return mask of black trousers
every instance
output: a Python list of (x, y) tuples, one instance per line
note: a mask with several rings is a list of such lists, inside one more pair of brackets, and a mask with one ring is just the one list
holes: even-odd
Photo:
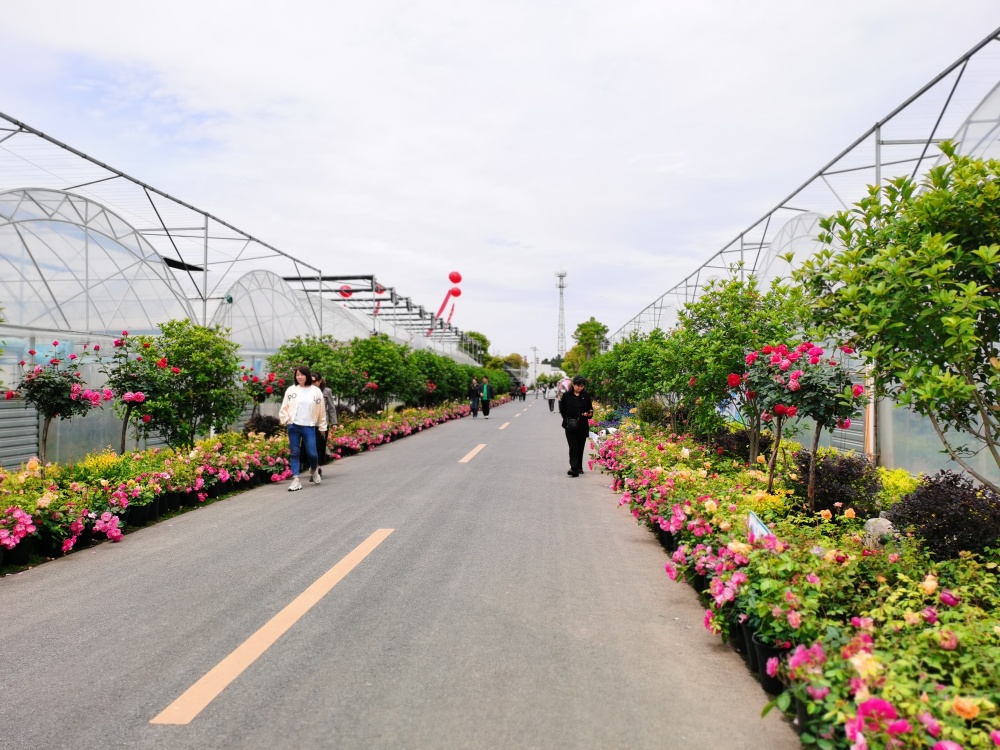
[(483, 416), (488, 418), (490, 411), (490, 401), (487, 399), (482, 399), (480, 404), (482, 409)]
[(548, 399), (548, 401), (550, 412), (554, 412), (555, 400), (556, 399)]
[(589, 435), (589, 432), (582, 432), (578, 430), (572, 430), (566, 429), (565, 432), (569, 450), (569, 454), (570, 470), (582, 473), (583, 469), (582, 465), (584, 452)]

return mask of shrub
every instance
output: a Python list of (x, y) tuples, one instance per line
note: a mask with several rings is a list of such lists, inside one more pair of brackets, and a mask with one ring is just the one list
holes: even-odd
[(994, 545), (1000, 535), (1000, 495), (985, 487), (977, 488), (969, 477), (949, 471), (942, 471), (932, 476), (923, 478), (915, 490), (887, 511), (886, 516), (898, 529), (909, 531), (924, 541), (929, 552), (938, 560), (958, 558), (960, 551), (982, 552), (986, 547)]
[[(856, 514), (863, 517), (877, 516), (879, 509), (878, 499), (882, 486), (877, 467), (865, 456), (852, 453), (841, 453), (833, 449), (820, 449), (817, 453), (816, 465), (815, 512), (828, 510), (836, 515), (852, 507)], [(808, 475), (810, 460), (810, 451), (800, 450), (793, 454), (796, 470), (789, 484), (795, 496), (804, 507), (808, 507)]]
[(264, 416), (258, 413), (254, 413), (246, 422), (243, 429), (243, 434), (248, 435), (251, 433), (261, 433), (266, 437), (270, 437), (282, 431), (282, 428), (279, 421), (276, 417)]
[[(721, 448), (723, 453), (736, 457), (744, 461), (750, 461), (750, 434), (743, 426), (731, 422), (718, 430), (711, 438), (711, 443), (717, 452)], [(772, 437), (765, 433), (760, 435), (758, 449), (760, 454), (765, 454), (769, 452), (772, 444)]]
[(666, 418), (666, 412), (663, 403), (659, 400), (655, 398), (648, 398), (638, 402), (635, 412), (635, 417), (642, 422), (649, 425), (661, 425), (665, 424)]
[(913, 492), (919, 485), (920, 477), (913, 477), (906, 469), (887, 469), (879, 466), (878, 472), (883, 486), (878, 498), (880, 509), (886, 509), (896, 504), (905, 496)]

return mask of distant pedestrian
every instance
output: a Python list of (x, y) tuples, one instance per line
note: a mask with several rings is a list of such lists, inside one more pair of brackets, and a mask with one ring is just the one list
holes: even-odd
[(527, 386), (523, 384), (520, 387), (520, 397), (522, 402), (526, 400)]
[(479, 413), (480, 405), (481, 393), (478, 381), (476, 377), (473, 377), (468, 390), (468, 396), (470, 400), (470, 407), (473, 418), (477, 418)]
[[(324, 399), (324, 407), (326, 411), (328, 429), (325, 433), (317, 431), (317, 451), (320, 464), (326, 463), (328, 458), (327, 447), (329, 438), (338, 425), (338, 421), (335, 397), (322, 376), (313, 372), (314, 384), (322, 392)], [(321, 466), (317, 468), (316, 476), (322, 477), (322, 470)]]
[(310, 465), (311, 481), (318, 483), (322, 480), (316, 473), (318, 466), (318, 456), (316, 446), (317, 429), (321, 432), (327, 431), (327, 418), (323, 395), (319, 388), (312, 384), (312, 375), (308, 366), (299, 366), (295, 372), (295, 383), (286, 390), (279, 412), (279, 422), (288, 429), (290, 453), (290, 467), (294, 477), (288, 491), (297, 491), (303, 489), (299, 479), (300, 467), (300, 446), (303, 442)]
[(559, 394), (554, 384), (549, 384), (545, 391), (544, 398), (548, 401), (550, 412), (554, 412), (555, 404)]
[(495, 397), (495, 388), (490, 384), (488, 376), (484, 376), (482, 385), (480, 387), (481, 396), (480, 398), (483, 415), (485, 419), (489, 419), (490, 408), (491, 404), (490, 403), (491, 399)]
[(570, 468), (567, 474), (572, 477), (576, 477), (583, 472), (582, 464), (584, 451), (589, 434), (589, 418), (593, 416), (593, 404), (590, 396), (585, 389), (586, 381), (582, 376), (578, 375), (573, 378), (571, 389), (564, 393), (559, 403), (560, 414), (568, 445)]

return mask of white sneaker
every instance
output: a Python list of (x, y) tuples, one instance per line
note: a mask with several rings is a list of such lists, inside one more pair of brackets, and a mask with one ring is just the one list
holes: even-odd
[(313, 480), (315, 484), (320, 484), (322, 481), (322, 475), (319, 473), (317, 473)]
[(294, 477), (292, 482), (287, 491), (297, 491), (302, 489), (302, 486), (298, 477)]

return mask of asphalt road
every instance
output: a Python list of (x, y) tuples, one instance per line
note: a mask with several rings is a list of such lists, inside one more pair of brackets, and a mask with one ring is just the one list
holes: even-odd
[[(121, 544), (106, 543), (0, 581), (0, 747), (20, 750), (134, 748), (728, 748), (800, 748), (792, 727), (776, 712), (760, 719), (767, 697), (734, 652), (702, 629), (703, 608), (690, 588), (667, 580), (661, 546), (622, 509), (600, 473), (567, 478), (568, 457), (559, 421), (543, 400), (496, 407), (489, 420), (465, 418), (329, 466), (324, 484), (288, 494), (286, 484), (268, 485), (127, 535)], [(287, 629), (185, 724), (150, 723), (277, 615)], [(380, 528), (393, 530), (297, 620), (278, 614)], [(459, 461), (480, 444), (485, 446), (464, 464)]]

